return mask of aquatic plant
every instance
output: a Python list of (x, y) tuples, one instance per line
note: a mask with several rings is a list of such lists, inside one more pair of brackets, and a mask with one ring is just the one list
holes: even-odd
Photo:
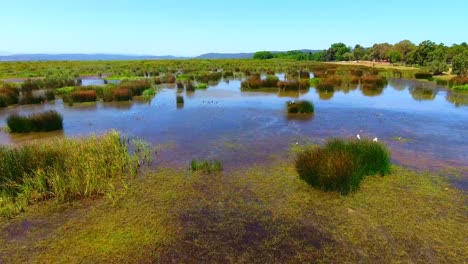
[(19, 104), (23, 105), (30, 104), (40, 104), (45, 102), (46, 100), (45, 96), (41, 94), (34, 94), (31, 92), (23, 92), (22, 95), (21, 99), (19, 100)]
[(133, 96), (132, 90), (128, 88), (125, 88), (119, 87), (111, 90), (112, 92), (112, 100), (117, 101), (127, 101), (132, 100)]
[(329, 191), (337, 191), (344, 194), (357, 190), (361, 182), (364, 177), (378, 174), (383, 176), (390, 173), (390, 155), (386, 146), (380, 143), (369, 140), (353, 140), (331, 139), (323, 147), (314, 147), (308, 148), (298, 155), (295, 163), (296, 169), (300, 177), (312, 186)]
[(456, 91), (468, 91), (468, 84), (464, 84), (466, 85), (461, 85), (453, 86), (452, 89)]
[(195, 87), (195, 89), (206, 89), (208, 88), (208, 84), (204, 83), (198, 83)]
[(57, 95), (61, 95), (70, 94), (76, 90), (76, 87), (74, 86), (67, 86), (69, 87), (64, 87), (56, 89), (55, 91)]
[(177, 80), (176, 85), (178, 89), (183, 89), (184, 87), (184, 83), (182, 81), (178, 81)]
[(417, 79), (431, 79), (433, 76), (433, 74), (428, 72), (418, 72), (414, 74), (414, 77)]
[(176, 97), (176, 101), (177, 105), (185, 104), (184, 103), (184, 97), (181, 95), (177, 95)]
[(11, 132), (16, 133), (39, 132), (58, 130), (61, 130), (63, 127), (63, 118), (58, 112), (54, 111), (45, 111), (47, 112), (38, 113), (27, 116), (23, 116), (16, 114), (10, 115), (7, 119), (7, 124)]
[(201, 171), (208, 174), (218, 172), (223, 170), (221, 161), (217, 160), (201, 160), (193, 159), (191, 162), (190, 167), (192, 171)]
[(142, 94), (143, 96), (144, 97), (148, 99), (149, 98), (151, 98), (155, 96), (156, 94), (156, 92), (154, 88), (152, 88), (144, 90)]
[(45, 99), (48, 101), (52, 101), (55, 100), (55, 94), (54, 90), (48, 89), (50, 90), (46, 90), (44, 94), (45, 95)]
[(63, 139), (50, 142), (29, 144), (19, 147), (0, 146), (0, 176), (0, 215), (7, 216), (20, 212), (28, 205), (53, 198), (59, 201), (69, 201), (80, 198), (106, 194), (114, 189), (113, 183), (120, 181), (125, 181), (135, 173), (138, 158), (130, 154), (124, 141), (117, 132), (111, 132), (99, 137), (94, 136), (84, 139)]
[(72, 93), (71, 94), (71, 98), (73, 102), (95, 102), (97, 99), (97, 95), (96, 91), (92, 90), (79, 90)]
[(314, 113), (314, 106), (312, 102), (305, 100), (301, 100), (303, 101), (290, 101), (286, 102), (286, 104), (287, 112), (291, 114), (307, 114)]
[(10, 105), (17, 104), (19, 100), (19, 90), (15, 85), (3, 83), (0, 83), (0, 107), (5, 107)]

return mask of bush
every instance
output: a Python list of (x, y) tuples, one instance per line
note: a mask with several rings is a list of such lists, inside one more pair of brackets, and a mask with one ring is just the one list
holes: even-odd
[(246, 80), (241, 83), (241, 88), (245, 90), (247, 89), (251, 89), (268, 88), (277, 87), (279, 82), (279, 78), (277, 76), (273, 75), (268, 75), (263, 81), (261, 78), (259, 74), (253, 74)]
[(72, 97), (73, 102), (95, 102), (97, 99), (97, 95), (96, 91), (92, 90), (78, 90), (80, 91), (76, 91), (71, 94), (71, 99)]
[(388, 149), (382, 144), (368, 140), (353, 140), (331, 139), (323, 147), (309, 148), (299, 154), (296, 160), (296, 169), (300, 177), (312, 186), (329, 191), (333, 190), (345, 194), (357, 190), (363, 177), (379, 174), (383, 176), (390, 172), (390, 155)]
[(314, 107), (313, 103), (305, 100), (301, 101), (289, 101), (286, 103), (287, 111), (288, 113), (295, 114), (299, 114), (314, 113)]
[(38, 132), (43, 132), (63, 129), (63, 118), (58, 112), (54, 111), (47, 111), (45, 112), (31, 115), (26, 117), (15, 114), (10, 115), (7, 119), (7, 124), (11, 132), (17, 133)]
[(414, 77), (417, 79), (429, 79), (433, 77), (433, 74), (428, 72), (418, 72), (414, 74)]
[(17, 104), (19, 100), (19, 89), (13, 85), (11, 84), (0, 84), (0, 107), (5, 107), (9, 105)]
[(360, 80), (363, 85), (368, 88), (376, 87), (384, 87), (387, 83), (387, 81), (385, 77), (374, 75), (367, 75), (363, 77)]
[(197, 160), (195, 159), (191, 161), (191, 170), (194, 171), (201, 171), (205, 173), (209, 174), (213, 172), (217, 172), (222, 171), (222, 165), (220, 161), (218, 160)]
[(149, 89), (148, 89), (144, 91), (143, 90), (142, 96), (143, 94), (143, 97), (147, 98), (151, 98), (155, 96), (156, 94), (156, 93), (155, 89), (151, 88)]
[(132, 95), (135, 96), (141, 96), (144, 90), (146, 90), (152, 87), (151, 83), (147, 80), (135, 80), (133, 81), (125, 81), (118, 85), (119, 88), (122, 89), (128, 89), (130, 90)]
[(133, 96), (131, 89), (119, 87), (112, 90), (112, 100), (117, 101), (128, 101), (132, 100)]
[(23, 92), (23, 94), (19, 102), (19, 104), (23, 105), (30, 104), (40, 104), (45, 102), (46, 100), (45, 96), (41, 95), (35, 95), (31, 92)]
[(468, 77), (458, 76), (454, 77), (449, 80), (449, 87), (451, 87), (459, 85), (463, 85), (468, 84)]

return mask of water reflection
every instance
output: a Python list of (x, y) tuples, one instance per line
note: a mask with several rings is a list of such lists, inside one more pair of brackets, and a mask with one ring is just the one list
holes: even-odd
[(413, 87), (409, 88), (410, 93), (413, 99), (414, 99), (417, 101), (427, 101), (427, 100), (431, 101), (435, 99), (438, 92), (437, 90), (423, 86), (415, 86), (417, 87)]
[(468, 92), (465, 93), (461, 92), (448, 92), (446, 96), (446, 100), (451, 103), (455, 105), (456, 107), (467, 106), (468, 106)]

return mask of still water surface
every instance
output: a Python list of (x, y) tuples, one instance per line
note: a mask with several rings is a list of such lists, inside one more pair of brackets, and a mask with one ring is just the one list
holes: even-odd
[[(463, 178), (456, 181), (464, 190), (468, 184), (468, 94), (452, 94), (446, 90), (433, 84), (404, 80), (393, 80), (383, 89), (376, 91), (366, 91), (359, 88), (320, 93), (314, 88), (300, 92), (280, 92), (276, 90), (260, 92), (240, 92), (240, 80), (230, 80), (211, 85), (207, 90), (200, 90), (190, 93), (171, 86), (161, 86), (156, 96), (151, 100), (137, 99), (131, 102), (98, 103), (76, 104), (72, 106), (64, 105), (60, 99), (48, 104), (19, 106), (0, 110), (0, 127), (4, 127), (7, 116), (12, 113), (27, 114), (51, 109), (59, 111), (64, 116), (64, 131), (58, 132), (17, 135), (0, 131), (0, 144), (20, 144), (37, 139), (46, 139), (57, 136), (83, 136), (115, 129), (129, 136), (142, 138), (155, 145), (163, 146), (164, 152), (157, 161), (172, 164), (187, 164), (193, 158), (220, 158), (226, 167), (265, 162), (273, 156), (277, 157), (286, 153), (292, 146), (310, 143), (322, 143), (329, 137), (345, 137), (354, 138), (358, 133), (362, 137), (375, 138), (391, 147), (393, 162), (420, 169), (436, 170), (451, 167), (461, 168)], [(286, 100), (311, 99), (315, 105), (315, 115), (306, 117), (285, 115)], [(175, 94), (182, 94), (186, 100), (183, 106), (176, 106)], [(100, 80), (90, 80), (89, 84), (100, 84)]]

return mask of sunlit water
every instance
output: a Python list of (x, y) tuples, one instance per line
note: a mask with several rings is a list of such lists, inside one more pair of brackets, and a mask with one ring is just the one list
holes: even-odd
[[(60, 99), (50, 104), (21, 106), (0, 109), (0, 126), (4, 127), (8, 115), (12, 113), (26, 114), (52, 109), (59, 111), (64, 116), (64, 131), (58, 132), (17, 135), (0, 131), (0, 144), (19, 144), (37, 139), (46, 139), (56, 136), (84, 136), (95, 133), (102, 133), (111, 129), (122, 131), (125, 135), (142, 138), (164, 149), (157, 159), (159, 163), (182, 165), (194, 158), (214, 158), (222, 160), (225, 167), (230, 168), (245, 164), (262, 163), (274, 156), (285, 155), (291, 146), (311, 143), (323, 143), (327, 138), (336, 137), (355, 138), (357, 134), (365, 138), (376, 138), (390, 146), (394, 163), (421, 169), (437, 170), (449, 167), (461, 167), (462, 177), (454, 182), (465, 190), (468, 184), (468, 94), (451, 94), (444, 89), (432, 84), (401, 80), (394, 80), (380, 92), (364, 91), (358, 88), (330, 93), (318, 93), (315, 88), (300, 93), (288, 92), (240, 92), (240, 80), (230, 80), (211, 85), (208, 89), (187, 93), (170, 86), (162, 86), (156, 96), (150, 101), (137, 99), (132, 102), (97, 103), (77, 104), (73, 106), (64, 105)], [(315, 105), (315, 115), (307, 117), (290, 116), (284, 113), (286, 100), (311, 99)], [(176, 106), (176, 93), (184, 94), (185, 102), (184, 106)], [(87, 81), (83, 84), (103, 84), (98, 80)]]

